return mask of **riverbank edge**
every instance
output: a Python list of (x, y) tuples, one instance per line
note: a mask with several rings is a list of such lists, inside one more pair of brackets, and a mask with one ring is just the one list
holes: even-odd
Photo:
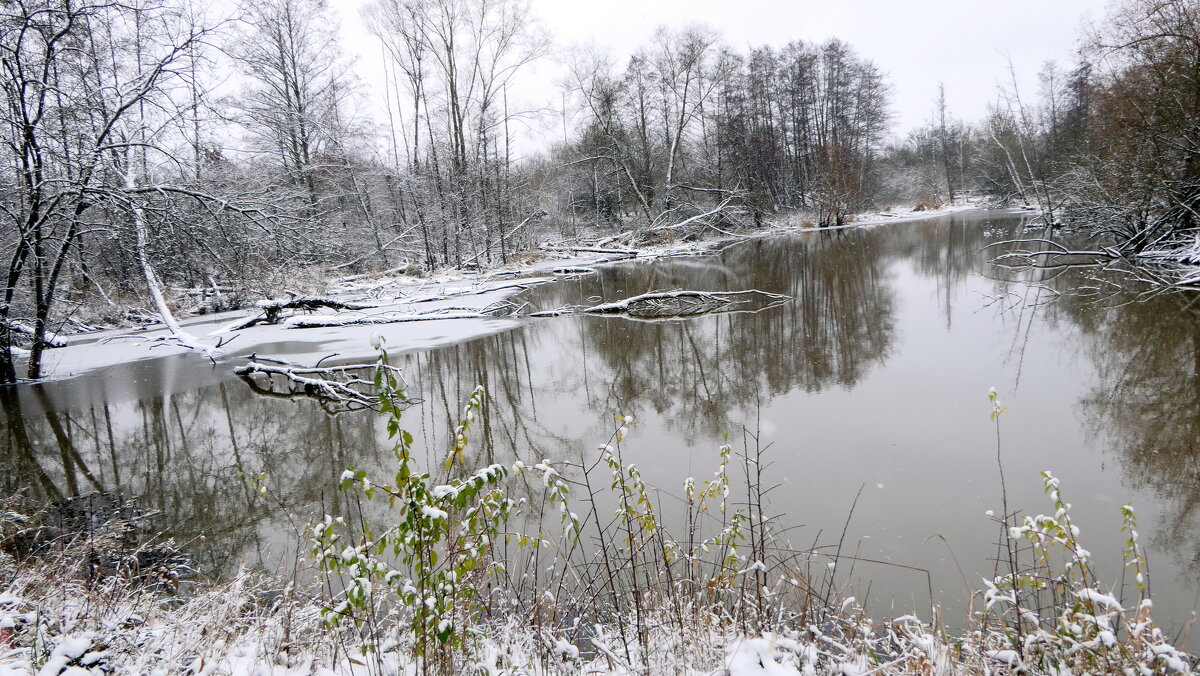
[[(0, 517), (6, 547), (0, 552), (0, 675), (81, 676), (92, 674), (171, 674), (261, 676), (469, 673), (489, 676), (664, 673), (735, 676), (911, 674), (1046, 674), (1097, 673), (1190, 674), (1200, 666), (1195, 657), (1173, 647), (1179, 642), (1155, 626), (1131, 507), (1125, 518), (1132, 549), (1127, 555), (1140, 589), (1126, 602), (1093, 576), (1055, 478), (1044, 472), (1042, 480), (1059, 512), (1005, 524), (1003, 543), (1018, 561), (969, 593), (977, 605), (960, 629), (948, 630), (936, 606), (881, 620), (831, 579), (836, 565), (803, 566), (811, 552), (791, 551), (800, 567), (738, 556), (733, 567), (720, 567), (685, 585), (666, 576), (668, 594), (625, 595), (626, 611), (582, 625), (557, 611), (560, 599), (538, 586), (534, 596), (553, 605), (510, 598), (500, 586), (488, 592), (497, 607), (456, 628), (463, 638), (454, 647), (416, 657), (417, 637), (405, 614), (382, 600), (403, 592), (401, 586), (381, 585), (366, 614), (330, 624), (330, 613), (358, 582), (344, 578), (326, 588), (244, 570), (225, 582), (198, 582), (181, 587), (171, 568), (117, 567), (102, 574), (95, 557), (128, 556), (102, 527), (18, 561), (8, 549), (13, 532), (30, 525), (31, 519), (8, 508)], [(1056, 589), (1039, 597), (1038, 582), (1054, 580)], [(584, 594), (604, 596), (604, 589), (585, 588)]]
[[(391, 288), (402, 290), (416, 286), (420, 288), (430, 284), (481, 283), (500, 278), (545, 274), (557, 267), (579, 267), (676, 256), (697, 255), (740, 242), (809, 233), (826, 232), (911, 223), (951, 215), (987, 211), (990, 207), (968, 203), (906, 213), (866, 212), (853, 216), (852, 221), (842, 225), (821, 227), (802, 222), (790, 224), (783, 223), (790, 217), (782, 216), (770, 221), (762, 228), (734, 233), (715, 231), (718, 235), (668, 244), (652, 245), (620, 252), (568, 255), (560, 249), (581, 249), (589, 246), (588, 238), (577, 241), (560, 243), (549, 250), (544, 244), (529, 252), (537, 258), (518, 265), (503, 265), (490, 268), (481, 273), (462, 272), (452, 267), (442, 268), (424, 277), (355, 276), (369, 279), (371, 284), (386, 282)], [(1017, 212), (1022, 210), (1001, 208), (1002, 211)]]
[[(552, 245), (544, 244), (527, 253), (534, 259), (477, 271), (446, 268), (418, 276), (371, 273), (328, 280), (317, 295), (328, 300), (347, 303), (367, 301), (397, 313), (432, 313), (446, 307), (461, 312), (480, 312), (532, 286), (591, 271), (595, 266), (711, 253), (723, 248), (758, 239), (906, 224), (950, 215), (985, 211), (989, 208), (975, 203), (962, 203), (931, 210), (903, 213), (865, 213), (855, 216), (852, 223), (820, 228), (804, 222), (797, 213), (778, 217), (760, 229), (736, 233), (711, 231), (717, 236), (623, 250), (595, 251), (588, 238)], [(174, 341), (162, 323), (124, 326), (65, 336), (65, 345), (48, 351), (43, 379), (23, 383), (62, 381), (108, 367), (155, 357), (199, 351), (198, 357), (212, 357), (221, 362), (228, 360), (234, 348), (240, 355), (258, 351), (254, 348), (296, 336), (278, 330), (283, 327), (262, 325), (233, 331), (229, 327), (259, 312), (255, 306), (219, 313), (188, 317), (179, 323), (189, 333), (184, 341)], [(445, 342), (460, 342), (479, 336), (480, 327), (463, 331), (461, 323), (452, 330), (442, 330)], [(122, 343), (120, 351), (87, 351), (89, 345)], [(426, 325), (458, 320), (433, 318)], [(222, 350), (222, 345), (232, 343), (234, 347)], [(191, 350), (180, 343), (191, 343)]]

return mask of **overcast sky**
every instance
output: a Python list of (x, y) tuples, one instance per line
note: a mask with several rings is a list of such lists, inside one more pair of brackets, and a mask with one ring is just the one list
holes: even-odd
[[(939, 81), (945, 84), (948, 105), (953, 115), (972, 122), (981, 118), (995, 97), (997, 83), (1008, 81), (1008, 58), (1013, 59), (1023, 96), (1036, 94), (1036, 74), (1047, 59), (1069, 68), (1085, 20), (1101, 21), (1108, 3), (1102, 0), (734, 0), (601, 0), (583, 3), (576, 0), (531, 0), (533, 12), (559, 47), (587, 41), (609, 49), (619, 62), (648, 41), (657, 26), (699, 23), (716, 28), (728, 45), (740, 50), (765, 44), (780, 46), (792, 40), (821, 41), (837, 36), (880, 67), (892, 87), (893, 132), (899, 135), (929, 119)], [(342, 15), (342, 29), (347, 51), (359, 58), (358, 72), (369, 95), (382, 97), (382, 88), (372, 84), (381, 77), (378, 42), (364, 29), (358, 10), (370, 0), (330, 0)], [(523, 89), (531, 104), (560, 106), (556, 85), (562, 74), (553, 63), (539, 64)], [(561, 121), (547, 120), (543, 131), (561, 130)]]

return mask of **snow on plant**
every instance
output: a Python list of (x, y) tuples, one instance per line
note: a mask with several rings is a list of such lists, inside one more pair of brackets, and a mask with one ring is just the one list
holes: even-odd
[[(460, 648), (479, 606), (477, 581), (489, 574), (488, 555), (493, 542), (504, 535), (504, 527), (515, 504), (499, 487), (513, 472), (513, 468), (495, 464), (437, 486), (429, 473), (416, 470), (412, 455), (412, 435), (398, 427), (398, 410), (385, 406), (391, 416), (388, 425), (398, 469), (391, 484), (372, 483), (364, 470), (348, 469), (339, 483), (339, 490), (352, 490), (367, 501), (385, 495), (394, 514), (392, 525), (377, 533), (365, 519), (343, 536), (345, 523), (328, 517), (310, 529), (314, 556), (324, 573), (343, 576), (346, 586), (340, 601), (324, 611), (330, 625), (348, 617), (357, 624), (374, 621), (375, 601), (372, 594), (379, 587), (390, 589), (407, 611), (418, 656), (433, 657), (441, 648)], [(462, 451), (472, 420), (464, 417), (456, 432), (456, 440), (446, 467)], [(468, 413), (479, 408), (483, 392), (476, 390), (467, 406)]]
[(1133, 508), (1127, 504), (1121, 508), (1123, 527), (1128, 533), (1124, 556), (1126, 566), (1133, 568), (1139, 591), (1139, 602), (1129, 609), (1112, 593), (1105, 590), (1090, 567), (1091, 553), (1080, 544), (1080, 529), (1071, 516), (1071, 504), (1064, 499), (1060, 480), (1048, 471), (1042, 473), (1043, 486), (1055, 513), (1024, 517), (1019, 524), (1007, 528), (1007, 538), (1028, 544), (1026, 560), (1016, 572), (985, 580), (983, 624), (987, 628), (993, 620), (1001, 631), (984, 634), (985, 652), (995, 661), (1026, 669), (1069, 670), (1075, 673), (1191, 673), (1187, 662), (1153, 623), (1144, 579), (1145, 560), (1139, 545)]
[[(746, 518), (740, 511), (728, 516), (730, 446), (722, 446), (719, 470), (693, 496), (699, 514), (707, 512), (707, 500), (719, 500), (720, 534), (696, 545), (682, 545), (663, 531), (653, 491), (634, 464), (621, 462), (621, 444), (634, 426), (633, 417), (620, 415), (609, 443), (601, 446), (596, 463), (608, 469), (608, 499), (614, 500), (616, 521), (601, 519), (595, 512), (595, 497), (586, 464), (579, 467), (581, 480), (568, 479), (552, 462), (494, 464), (467, 474), (465, 449), (486, 395), (479, 387), (471, 395), (453, 432), (450, 450), (441, 465), (443, 481), (416, 467), (412, 451), (413, 437), (400, 427), (398, 403), (405, 400), (388, 370), (376, 378), (397, 465), (396, 475), (388, 484), (374, 480), (363, 469), (349, 468), (340, 476), (339, 489), (352, 493), (359, 505), (355, 519), (326, 517), (310, 529), (312, 552), (320, 570), (343, 586), (322, 613), (330, 626), (346, 620), (364, 631), (366, 652), (379, 649), (379, 629), (392, 607), (410, 630), (414, 652), (426, 662), (451, 668), (457, 658), (479, 649), (479, 628), (489, 624), (484, 603), (526, 607), (534, 614), (547, 600), (556, 604), (553, 587), (527, 587), (529, 576), (518, 571), (519, 560), (499, 545), (515, 543), (537, 567), (536, 550), (552, 546), (551, 568), (588, 586), (567, 589), (561, 576), (556, 589), (583, 603), (589, 615), (610, 624), (590, 640), (595, 646), (604, 643), (599, 634), (609, 635), (621, 665), (650, 664), (658, 653), (687, 652), (679, 640), (652, 642), (651, 635), (666, 602), (677, 611), (700, 601), (705, 616), (733, 591), (737, 597), (737, 581), (744, 573), (737, 552)], [(513, 533), (507, 526), (519, 507), (507, 486), (511, 478), (527, 474), (536, 480), (546, 503), (557, 510), (564, 528), (552, 537), (545, 533), (544, 515), (536, 514), (536, 534)], [(390, 511), (386, 526), (375, 528), (363, 515), (361, 503), (386, 497)], [(573, 482), (587, 487), (591, 512), (582, 520), (571, 508)], [(597, 549), (591, 549), (580, 537), (586, 520), (595, 524)], [(546, 629), (556, 646), (569, 629), (552, 625)], [(601, 579), (608, 594), (597, 596), (596, 579)], [(712, 560), (712, 572), (702, 573), (702, 561)], [(709, 555), (710, 546), (719, 546), (716, 559)], [(386, 365), (387, 357), (381, 348), (380, 365)]]
[[(728, 472), (732, 447), (726, 443), (718, 448), (719, 464), (711, 480), (704, 481), (704, 489), (697, 491), (694, 478), (689, 477), (684, 484), (686, 501), (689, 507), (688, 520), (689, 541), (694, 543), (688, 550), (688, 559), (699, 563), (712, 547), (724, 547), (726, 552), (722, 562), (726, 569), (736, 570), (741, 560), (736, 546), (746, 538), (743, 527), (748, 519), (746, 513), (739, 509), (727, 515), (727, 501), (730, 491), (730, 478)], [(721, 520), (721, 530), (714, 536), (695, 542), (696, 528), (701, 515), (708, 513), (708, 503), (710, 499), (718, 501), (718, 510)], [(726, 584), (732, 582), (731, 577), (724, 577), (720, 580)]]
[[(741, 509), (727, 515), (732, 447), (724, 445), (712, 480), (684, 482), (688, 522), (687, 542), (676, 542), (659, 507), (659, 495), (633, 464), (621, 462), (621, 443), (633, 428), (631, 417), (621, 417), (608, 443), (578, 465), (543, 461), (465, 469), (465, 445), (452, 441), (452, 463), (434, 462), (448, 474), (436, 478), (415, 466), (411, 436), (398, 425), (402, 395), (384, 374), (380, 377), (396, 458), (396, 476), (386, 485), (351, 467), (341, 474), (339, 485), (358, 505), (357, 513), (323, 519), (308, 531), (317, 567), (342, 585), (338, 594), (310, 602), (296, 586), (247, 575), (164, 602), (163, 591), (117, 575), (93, 580), (79, 562), (18, 566), (0, 553), (0, 574), (11, 581), (0, 593), (0, 673), (103, 673), (290, 674), (328, 673), (639, 674), (659, 673), (792, 674), (1168, 674), (1190, 674), (1194, 658), (1178, 650), (1152, 620), (1145, 561), (1132, 506), (1120, 510), (1127, 538), (1123, 561), (1138, 583), (1138, 600), (1122, 599), (1097, 580), (1059, 479), (1047, 471), (1041, 478), (1054, 513), (1003, 521), (1007, 549), (1021, 555), (1009, 572), (984, 581), (983, 609), (956, 634), (912, 614), (882, 622), (871, 619), (863, 602), (814, 589), (803, 573), (807, 552), (791, 552), (784, 538), (765, 529), (750, 532), (749, 557), (737, 554), (751, 520)], [(538, 516), (536, 536), (518, 535), (506, 527), (521, 503), (510, 497), (515, 477), (527, 477), (553, 511)], [(485, 394), (477, 389), (466, 405), (455, 438), (468, 439)], [(379, 530), (363, 517), (362, 502), (386, 500), (391, 519)], [(589, 510), (581, 520), (572, 509), (575, 490), (582, 485)], [(23, 517), (0, 510), (0, 530), (23, 527)], [(541, 532), (556, 509), (563, 527), (556, 535)], [(537, 576), (548, 568), (537, 554), (551, 552), (555, 580)], [(596, 471), (606, 476), (611, 496), (593, 490)], [(696, 542), (709, 526), (719, 535)], [(263, 475), (254, 484), (269, 495)], [(763, 511), (751, 512), (756, 530)]]
[[(492, 551), (498, 542), (515, 538), (505, 529), (517, 503), (502, 490), (506, 480), (530, 470), (525, 463), (492, 464), (466, 474), (461, 473), (472, 427), (486, 397), (482, 386), (472, 392), (454, 431), (451, 447), (442, 465), (447, 481), (441, 484), (417, 467), (412, 454), (413, 436), (400, 427), (401, 404), (406, 398), (387, 362), (387, 355), (381, 345), (376, 384), (380, 391), (381, 412), (388, 416), (387, 428), (398, 470), (390, 484), (374, 483), (363, 469), (348, 468), (341, 476), (338, 487), (368, 501), (385, 496), (393, 516), (388, 527), (377, 532), (361, 514), (356, 526), (330, 516), (309, 528), (313, 555), (323, 573), (342, 579), (345, 593), (322, 612), (330, 625), (347, 618), (357, 625), (376, 623), (377, 589), (389, 589), (404, 609), (419, 657), (433, 660), (447, 657), (463, 647), (471, 627), (478, 623), (482, 602), (478, 591), (504, 570), (503, 561)], [(559, 506), (563, 522), (570, 521), (576, 533), (580, 525), (575, 514), (566, 509), (570, 489), (547, 460), (534, 465), (531, 471), (540, 474), (549, 502)], [(519, 548), (543, 546), (541, 533), (534, 537), (516, 536)]]

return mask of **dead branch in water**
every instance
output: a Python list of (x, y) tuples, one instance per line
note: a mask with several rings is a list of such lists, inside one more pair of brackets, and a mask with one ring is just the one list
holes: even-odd
[[(994, 242), (984, 247), (981, 251), (1000, 246), (1042, 245), (1050, 248), (1034, 249), (1017, 249), (997, 256), (990, 261), (995, 264), (1012, 268), (1034, 268), (1045, 269), (1094, 266), (1103, 261), (1122, 259), (1121, 252), (1106, 246), (1098, 250), (1072, 250), (1055, 241), (1042, 238), (1029, 238)], [(1086, 262), (1079, 262), (1076, 258), (1088, 258), (1093, 260)]]
[[(260, 395), (286, 399), (309, 398), (316, 399), (329, 414), (379, 407), (380, 399), (374, 378), (378, 369), (404, 383), (400, 370), (392, 366), (380, 364), (354, 364), (324, 367), (320, 366), (306, 367), (258, 357), (253, 354), (247, 356), (250, 362), (233, 370), (249, 387)], [(392, 402), (395, 407), (406, 407), (418, 403), (418, 399), (403, 398)], [(407, 389), (403, 383), (400, 390)]]
[(555, 276), (573, 278), (595, 274), (598, 272), (595, 268), (583, 266), (565, 266), (556, 268), (552, 271)]
[[(588, 314), (625, 314), (633, 317), (646, 318), (684, 317), (715, 312), (724, 312), (743, 309), (748, 305), (760, 304), (764, 308), (791, 300), (790, 296), (752, 289), (726, 292), (712, 291), (681, 290), (647, 293), (617, 301), (573, 310)], [(566, 309), (556, 314), (565, 314), (573, 309)], [(540, 316), (551, 316), (553, 313), (539, 313)]]

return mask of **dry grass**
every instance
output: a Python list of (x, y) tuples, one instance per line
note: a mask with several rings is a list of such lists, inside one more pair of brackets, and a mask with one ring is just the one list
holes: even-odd
[[(4, 552), (0, 557), (0, 673), (383, 674), (403, 673), (562, 674), (977, 674), (1190, 674), (1195, 660), (1175, 650), (1154, 624), (1145, 598), (1121, 608), (1092, 574), (1067, 510), (1052, 519), (1008, 523), (1013, 568), (977, 594), (972, 623), (957, 634), (948, 632), (933, 617), (878, 620), (851, 599), (843, 599), (825, 557), (793, 550), (771, 530), (754, 498), (744, 521), (718, 508), (734, 458), (692, 494), (693, 518), (723, 524), (723, 530), (690, 529), (687, 538), (671, 538), (646, 504), (612, 518), (599, 509), (580, 519), (587, 538), (542, 533), (546, 546), (503, 555), (504, 572), (477, 575), (472, 581), (486, 596), (486, 605), (464, 617), (468, 639), (458, 648), (416, 658), (405, 607), (381, 585), (368, 602), (373, 621), (327, 626), (319, 610), (340, 601), (341, 580), (331, 579), (324, 591), (245, 571), (222, 583), (188, 582), (186, 557), (160, 557), (170, 543), (155, 543), (155, 568), (136, 565), (149, 552), (136, 527), (142, 514), (104, 497), (99, 513), (65, 510), (79, 519), (64, 518), (62, 505), (26, 517), (11, 508), (0, 522)], [(606, 467), (577, 467), (574, 482), (593, 486), (611, 475), (627, 496), (640, 495), (637, 476), (620, 463), (618, 449)], [(743, 454), (750, 496), (756, 496), (754, 469), (762, 455)], [(596, 489), (572, 505), (604, 504), (607, 498)], [(1143, 565), (1133, 536), (1129, 556), (1134, 568)], [(1055, 479), (1046, 478), (1054, 502), (1062, 506)]]

